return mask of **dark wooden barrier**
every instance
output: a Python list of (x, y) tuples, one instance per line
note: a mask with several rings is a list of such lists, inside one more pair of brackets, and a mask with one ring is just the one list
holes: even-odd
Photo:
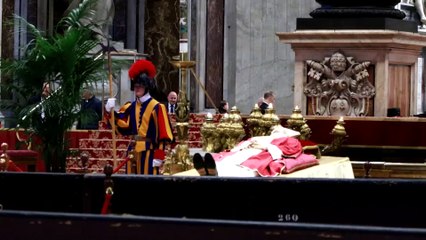
[[(111, 210), (113, 214), (129, 214), (143, 216), (180, 218), (248, 221), (359, 225), (394, 227), (406, 227), (425, 228), (426, 196), (420, 192), (426, 188), (426, 180), (368, 179), (292, 179), (270, 178), (228, 178), (206, 177), (177, 177), (114, 175), (113, 179), (114, 183), (114, 194), (111, 201)], [(21, 173), (0, 173), (0, 203), (4, 210), (33, 211), (72, 213), (87, 213), (96, 214), (100, 213), (104, 199), (104, 175)]]
[(102, 216), (90, 214), (81, 214), (34, 212), (0, 211), (0, 239), (52, 239), (71, 240), (78, 239), (82, 240), (97, 239), (199, 239), (207, 240), (214, 239), (226, 240), (245, 239), (265, 239), (272, 240), (279, 239), (294, 240), (307, 239), (311, 240), (320, 239), (336, 239), (347, 240), (351, 239), (398, 240), (413, 240), (426, 239), (426, 230), (422, 229), (398, 228), (363, 226), (351, 226), (328, 224), (280, 223), (249, 221), (235, 221), (165, 218), (137, 216), (120, 216), (114, 215)]

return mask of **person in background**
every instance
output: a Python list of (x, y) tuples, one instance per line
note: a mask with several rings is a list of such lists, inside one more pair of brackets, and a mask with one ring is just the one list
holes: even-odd
[(259, 107), (261, 110), (262, 114), (265, 114), (265, 112), (269, 105), (270, 104), (275, 102), (275, 95), (273, 91), (268, 91), (264, 93), (263, 101), (261, 105), (259, 105)]
[(171, 114), (175, 114), (175, 112), (177, 105), (177, 101), (178, 97), (176, 92), (172, 91), (168, 94), (166, 106), (167, 113)]
[[(131, 82), (131, 88), (135, 93), (135, 100), (124, 104), (118, 112), (114, 111), (115, 103), (115, 98), (109, 98), (105, 106), (105, 116), (111, 127), (114, 126), (118, 133), (124, 135), (131, 135), (135, 141), (135, 145), (129, 147), (128, 151), (134, 151), (135, 161), (127, 161), (126, 173), (147, 174), (154, 175), (161, 174), (160, 169), (163, 164), (167, 144), (173, 141), (173, 134), (169, 119), (165, 105), (160, 103), (150, 96), (150, 91), (155, 89), (156, 87), (154, 78), (156, 74), (156, 69), (152, 62), (145, 60), (138, 60), (129, 68), (129, 78)], [(111, 117), (114, 113), (114, 118)]]
[(38, 125), (44, 122), (46, 116), (42, 102), (48, 98), (51, 94), (52, 90), (49, 82), (44, 82), (42, 86), (42, 92), (38, 94), (31, 97), (28, 101), (28, 105), (34, 105), (34, 109), (38, 109), (37, 110), (40, 114), (32, 119), (33, 123), (31, 124), (36, 124)]
[(98, 129), (99, 125), (99, 121), (102, 120), (102, 102), (93, 94), (93, 90), (89, 87), (84, 87), (82, 93), (82, 98), (80, 112), (80, 118), (77, 124), (77, 129), (90, 130)]
[(36, 104), (46, 99), (51, 93), (50, 84), (48, 82), (44, 82), (42, 86), (42, 90), (41, 93), (31, 97), (28, 102), (29, 105), (34, 104)]
[(220, 104), (218, 108), (218, 112), (221, 114), (228, 113), (229, 107), (229, 105), (227, 101), (226, 100), (222, 100), (220, 103)]
[(259, 97), (257, 101), (258, 108), (259, 107), (260, 107), (264, 100), (264, 98), (263, 97)]

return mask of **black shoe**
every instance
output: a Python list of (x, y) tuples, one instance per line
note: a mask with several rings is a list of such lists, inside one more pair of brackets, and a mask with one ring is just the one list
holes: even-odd
[(196, 169), (200, 176), (203, 176), (208, 175), (206, 171), (204, 160), (202, 157), (199, 153), (195, 153), (193, 157), (193, 162), (195, 170)]
[(204, 157), (204, 161), (205, 169), (207, 173), (207, 175), (212, 176), (216, 176), (218, 175), (214, 158), (212, 156), (210, 153), (206, 153)]

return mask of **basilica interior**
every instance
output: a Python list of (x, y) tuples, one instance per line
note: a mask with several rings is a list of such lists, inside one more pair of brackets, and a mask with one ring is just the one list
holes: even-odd
[[(246, 237), (256, 239), (318, 239), (331, 238), (354, 239), (424, 239), (426, 233), (423, 221), (424, 200), (420, 193), (426, 177), (426, 66), (426, 18), (422, 1), (404, 0), (375, 1), (353, 0), (287, 0), (283, 1), (243, 0), (107, 0), (2, 0), (0, 4), (2, 25), (1, 42), (0, 142), (2, 149), (0, 160), (0, 222), (8, 223), (0, 227), (6, 239), (25, 238), (39, 234), (46, 239), (102, 236), (107, 238), (153, 236), (158, 239), (181, 238), (229, 239)], [(125, 164), (136, 162), (133, 147), (138, 138), (117, 133), (105, 115), (105, 106), (112, 97), (117, 111), (129, 101), (137, 101), (128, 69), (138, 60), (149, 60), (156, 66), (155, 89), (150, 93), (159, 103), (167, 103), (169, 92), (177, 92), (176, 112), (167, 114), (174, 140), (165, 147), (160, 176), (133, 174)], [(31, 50), (49, 42), (58, 43), (74, 25), (67, 25), (88, 2), (93, 2), (90, 23), (77, 22), (97, 34), (96, 44), (80, 57), (100, 67), (89, 87), (102, 104), (102, 116), (95, 129), (80, 129), (78, 118), (73, 118), (78, 108), (70, 105), (69, 112), (59, 107), (80, 102), (79, 89), (70, 103), (59, 98), (66, 87), (66, 72), (44, 72), (36, 65), (32, 72), (19, 71), (20, 65), (6, 65), (15, 60), (31, 59)], [(31, 113), (46, 113), (48, 98), (59, 103), (57, 117), (42, 131), (37, 129)], [(34, 105), (26, 105), (32, 94), (44, 89), (43, 78), (49, 79), (52, 95)], [(56, 166), (48, 159), (59, 152), (51, 151), (59, 143), (62, 151)], [(64, 61), (76, 58), (74, 51), (68, 56), (62, 53), (51, 62)], [(225, 100), (229, 105), (227, 113), (219, 113), (219, 106)], [(286, 143), (275, 144), (276, 136), (285, 136)], [(207, 166), (207, 156), (214, 158), (213, 170)], [(4, 66), (18, 67), (14, 76)], [(265, 97), (272, 91), (274, 101), (268, 102)], [(195, 156), (203, 156), (200, 170)], [(270, 204), (277, 196), (283, 204)], [(31, 76), (39, 83), (27, 85)], [(174, 231), (160, 231), (165, 225)], [(269, 106), (263, 110), (260, 99)], [(57, 229), (47, 234), (43, 229)], [(57, 52), (67, 49), (64, 43)], [(296, 142), (291, 147), (288, 138)], [(29, 232), (19, 232), (24, 226)], [(279, 150), (278, 159), (273, 155)]]

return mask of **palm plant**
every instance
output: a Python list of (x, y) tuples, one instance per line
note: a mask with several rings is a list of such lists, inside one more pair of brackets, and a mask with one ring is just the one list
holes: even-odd
[[(17, 100), (14, 106), (17, 117), (17, 126), (33, 132), (41, 141), (41, 145), (47, 171), (58, 172), (64, 172), (68, 148), (66, 138), (66, 133), (80, 116), (80, 112), (76, 108), (81, 100), (80, 90), (85, 84), (92, 84), (102, 78), (104, 63), (103, 53), (91, 54), (91, 50), (100, 43), (100, 39), (93, 30), (96, 24), (92, 23), (87, 24), (87, 20), (93, 19), (95, 13), (93, 9), (97, 0), (84, 0), (79, 6), (58, 22), (55, 32), (50, 36), (45, 36), (35, 27), (18, 16), (19, 21), (24, 21), (25, 25), (33, 35), (34, 39), (25, 46), (25, 55), (20, 59), (9, 62), (2, 61), (2, 75), (9, 74), (14, 79), (8, 87), (13, 89)], [(26, 105), (30, 96), (40, 93), (43, 83), (50, 83), (53, 94), (41, 103)], [(84, 18), (86, 24), (82, 24)], [(40, 118), (41, 113), (44, 117)]]

